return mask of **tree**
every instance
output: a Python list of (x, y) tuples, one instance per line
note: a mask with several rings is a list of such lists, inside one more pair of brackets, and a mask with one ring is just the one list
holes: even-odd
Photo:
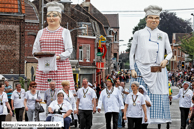
[(188, 59), (189, 57), (192, 61), (194, 58), (194, 36), (192, 35), (193, 36), (188, 35), (186, 36), (179, 41), (181, 41), (180, 45), (181, 49), (180, 47), (181, 51), (182, 51), (186, 54), (190, 55), (189, 56)]
[[(190, 20), (192, 19), (187, 20), (183, 20), (183, 19), (176, 16), (176, 13), (172, 12), (169, 12), (165, 11), (160, 14), (160, 19), (161, 17), (160, 23), (158, 27), (161, 30), (167, 33), (169, 37), (170, 42), (172, 42), (172, 34), (175, 33), (188, 33), (192, 32), (192, 30)], [(144, 28), (146, 26), (146, 22), (144, 17), (143, 19), (140, 19), (140, 21), (137, 26), (136, 25), (133, 29), (133, 33), (132, 31), (133, 34), (137, 31)], [(129, 44), (128, 47), (126, 51), (130, 51), (129, 47), (131, 46)], [(133, 38), (132, 37), (129, 40), (129, 42), (130, 44)]]

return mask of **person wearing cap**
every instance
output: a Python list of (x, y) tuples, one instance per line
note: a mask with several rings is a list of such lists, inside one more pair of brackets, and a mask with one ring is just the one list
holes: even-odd
[(145, 99), (145, 104), (146, 102), (145, 106), (146, 104), (147, 118), (147, 122), (144, 121), (144, 117), (143, 116), (142, 123), (142, 129), (147, 129), (147, 127), (150, 122), (150, 110), (151, 104), (152, 104), (148, 95), (147, 96), (147, 91), (144, 86), (140, 85), (139, 88), (139, 92), (143, 95)]
[(68, 101), (64, 100), (64, 93), (60, 92), (58, 92), (57, 95), (57, 100), (52, 101), (49, 106), (48, 108), (48, 112), (50, 113), (46, 119), (46, 121), (51, 121), (52, 114), (56, 112), (60, 114), (61, 113), (64, 119), (64, 125), (63, 129), (69, 129), (71, 121), (71, 116), (72, 110), (73, 110), (71, 105)]
[[(172, 52), (169, 40), (167, 33), (164, 32), (158, 29), (158, 26), (160, 22), (160, 13), (162, 10), (162, 8), (158, 6), (154, 5), (151, 5), (144, 9), (144, 10), (146, 14), (145, 17), (146, 22), (146, 26), (145, 28), (135, 32), (133, 39), (131, 48), (130, 53), (130, 68), (132, 77), (130, 83), (134, 81), (138, 81), (140, 84), (144, 86), (147, 91), (150, 98), (153, 106), (150, 107), (150, 123), (155, 123), (157, 124), (171, 122), (170, 109), (168, 95), (168, 79), (167, 74), (166, 65), (171, 58), (172, 56)], [(161, 72), (151, 72), (151, 67), (153, 67), (154, 66), (161, 66)], [(164, 53), (166, 50), (167, 56), (164, 58), (165, 53)], [(132, 91), (131, 88), (130, 91)]]
[(186, 121), (188, 117), (188, 114), (190, 109), (193, 110), (191, 109), (192, 105), (192, 98), (193, 94), (192, 90), (189, 89), (189, 85), (190, 83), (186, 81), (187, 82), (184, 82), (182, 86), (184, 87), (180, 89), (178, 94), (174, 96), (169, 96), (170, 99), (175, 100), (180, 98), (179, 103), (179, 107), (181, 115), (181, 129), (185, 129), (186, 127)]
[(113, 117), (113, 129), (117, 129), (118, 123), (119, 111), (122, 110), (122, 113), (124, 108), (123, 101), (120, 91), (119, 93), (119, 89), (114, 87), (114, 83), (112, 79), (113, 78), (107, 78), (107, 87), (101, 92), (100, 97), (98, 103), (98, 112), (100, 113), (102, 105), (103, 104), (105, 112), (106, 124), (106, 129), (111, 129), (111, 117)]
[(127, 95), (125, 102), (124, 114), (123, 119), (126, 120), (128, 119), (128, 129), (141, 129), (141, 125), (143, 116), (143, 111), (144, 113), (144, 122), (147, 122), (147, 115), (146, 106), (145, 106), (146, 104), (144, 96), (139, 92), (138, 93), (139, 83), (137, 81), (133, 81), (135, 82), (132, 82), (131, 87), (132, 91), (131, 93)]
[(62, 18), (62, 12), (64, 9), (64, 5), (55, 1), (46, 4), (47, 10), (47, 20), (48, 26), (45, 28), (39, 31), (36, 37), (36, 39), (33, 46), (32, 54), (34, 55), (35, 52), (55, 52), (55, 56), (53, 57), (48, 57), (36, 58), (38, 61), (38, 65), (36, 71), (36, 77), (35, 81), (37, 82), (37, 90), (44, 91), (48, 89), (49, 87), (48, 83), (52, 80), (56, 82), (56, 88), (61, 89), (62, 89), (61, 82), (64, 80), (69, 80), (70, 82), (70, 90), (74, 90), (74, 82), (72, 70), (71, 65), (69, 59), (69, 57), (73, 51), (72, 42), (70, 31), (68, 29), (64, 28), (60, 25)]
[(83, 129), (90, 129), (92, 125), (92, 112), (95, 113), (96, 111), (96, 94), (94, 90), (88, 86), (88, 80), (87, 78), (83, 78), (82, 83), (82, 88), (79, 89), (77, 93), (77, 102), (76, 104), (78, 111), (80, 122), (80, 128)]

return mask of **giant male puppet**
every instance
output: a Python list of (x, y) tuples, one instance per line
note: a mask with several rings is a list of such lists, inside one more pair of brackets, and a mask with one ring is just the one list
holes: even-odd
[[(137, 81), (142, 85), (145, 87), (148, 92), (148, 96), (150, 97), (152, 104), (150, 108), (150, 122), (158, 124), (171, 122), (170, 109), (169, 104), (168, 91), (168, 87), (167, 83), (168, 81), (167, 74), (166, 65), (171, 58), (172, 56), (172, 52), (167, 33), (166, 33), (162, 31), (157, 28), (159, 24), (160, 20), (160, 13), (162, 10), (162, 8), (154, 5), (151, 5), (144, 9), (144, 10), (146, 14), (146, 26), (145, 28), (135, 32), (132, 43), (130, 54), (130, 66), (132, 77), (131, 82), (136, 81)], [(166, 58), (164, 58), (165, 53), (165, 49), (167, 54)]]

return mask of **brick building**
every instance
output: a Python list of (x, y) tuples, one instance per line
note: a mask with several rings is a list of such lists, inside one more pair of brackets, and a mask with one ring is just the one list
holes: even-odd
[(23, 76), (24, 74), (24, 65), (25, 45), (25, 11), (24, 0), (2, 0), (4, 1), (0, 1), (0, 34), (1, 32), (0, 39), (0, 59), (1, 57), (0, 66), (0, 74), (6, 75), (6, 78), (8, 78), (15, 75)]
[(172, 40), (171, 49), (172, 47), (173, 56), (170, 61), (170, 69), (174, 71), (175, 69), (175, 71), (181, 69), (182, 69), (181, 62), (185, 62), (185, 67), (186, 65), (185, 69), (187, 67), (191, 67), (191, 65), (188, 61), (187, 63), (187, 54), (186, 54), (180, 50), (180, 46), (181, 42), (180, 39), (185, 38), (189, 38), (193, 35), (192, 34), (186, 33), (173, 33)]

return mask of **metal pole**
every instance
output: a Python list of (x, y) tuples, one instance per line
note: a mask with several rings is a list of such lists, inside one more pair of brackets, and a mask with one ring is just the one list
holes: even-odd
[(43, 30), (43, 26), (44, 22), (43, 24), (44, 20), (44, 0), (42, 0), (42, 28)]

